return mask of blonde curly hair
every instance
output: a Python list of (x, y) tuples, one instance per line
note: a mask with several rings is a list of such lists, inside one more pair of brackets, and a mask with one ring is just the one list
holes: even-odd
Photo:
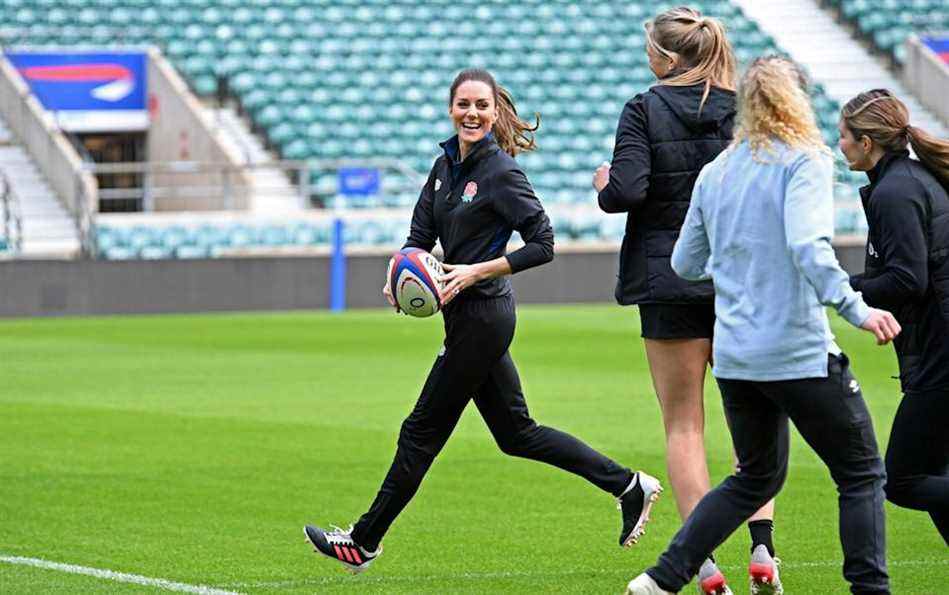
[(821, 135), (807, 91), (807, 80), (802, 70), (791, 60), (778, 56), (768, 56), (753, 60), (739, 83), (737, 124), (732, 147), (747, 140), (755, 158), (761, 158), (763, 152), (773, 153), (772, 142), (776, 139), (791, 147), (824, 153), (831, 154)]

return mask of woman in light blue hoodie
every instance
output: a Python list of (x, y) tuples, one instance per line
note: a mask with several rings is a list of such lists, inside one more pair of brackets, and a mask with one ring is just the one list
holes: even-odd
[[(885, 474), (868, 411), (846, 357), (833, 340), (824, 307), (831, 306), (850, 323), (873, 333), (881, 345), (897, 336), (901, 328), (890, 313), (868, 307), (837, 262), (830, 242), (833, 230), (832, 160), (817, 127), (801, 71), (787, 59), (772, 57), (755, 60), (744, 76), (739, 89), (738, 128), (732, 145), (702, 171), (696, 183), (689, 210), (672, 256), (672, 268), (686, 279), (713, 279), (716, 313), (713, 372), (719, 384), (739, 464), (737, 472), (703, 497), (656, 565), (629, 583), (627, 593), (649, 595), (677, 592), (696, 574), (705, 557), (728, 537), (751, 514), (779, 492), (787, 473), (790, 419), (828, 467), (840, 493), (840, 537), (844, 552), (843, 572), (854, 593), (889, 593), (885, 556), (883, 489)], [(750, 565), (753, 593), (781, 593), (775, 562), (763, 555), (761, 565)]]

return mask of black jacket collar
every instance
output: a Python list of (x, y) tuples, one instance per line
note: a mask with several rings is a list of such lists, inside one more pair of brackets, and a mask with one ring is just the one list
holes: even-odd
[(874, 189), (884, 175), (887, 169), (891, 166), (894, 161), (909, 157), (909, 150), (899, 150), (897, 151), (890, 151), (886, 152), (872, 169), (866, 172), (869, 179), (869, 184), (860, 188), (860, 194), (865, 204)]
[(492, 149), (499, 148), (492, 133), (488, 133), (470, 149), (468, 154), (463, 161), (460, 158), (460, 142), (458, 136), (456, 135), (439, 144), (451, 165), (461, 165), (475, 162), (492, 151)]

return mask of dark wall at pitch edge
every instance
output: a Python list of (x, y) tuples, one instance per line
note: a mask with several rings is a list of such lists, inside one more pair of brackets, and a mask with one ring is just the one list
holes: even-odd
[[(0, 317), (5, 317), (267, 310), (326, 309), (329, 303), (329, 259), (324, 257), (268, 257), (199, 260), (112, 261), (0, 261)], [(514, 286), (519, 303), (612, 302), (618, 259), (616, 252), (560, 252), (552, 263), (514, 276)], [(381, 292), (387, 256), (349, 256), (348, 262), (347, 306), (351, 308), (381, 307), (385, 305)], [(862, 267), (863, 247), (838, 248), (838, 256), (845, 267), (854, 272)]]

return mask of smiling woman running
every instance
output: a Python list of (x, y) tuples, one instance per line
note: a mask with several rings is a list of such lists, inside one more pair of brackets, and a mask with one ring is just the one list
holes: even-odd
[[(329, 531), (308, 525), (304, 530), (316, 551), (337, 560), (356, 573), (363, 570), (382, 552), (380, 542), (391, 524), (414, 495), (428, 469), (450, 435), (469, 400), (473, 400), (503, 453), (548, 463), (582, 477), (618, 498), (622, 515), (621, 545), (628, 546), (641, 536), (652, 503), (662, 489), (656, 479), (621, 466), (570, 435), (536, 423), (529, 414), (515, 365), (508, 350), (515, 330), (515, 306), (508, 275), (549, 262), (553, 256), (553, 235), (547, 215), (513, 156), (536, 147), (531, 133), (538, 128), (518, 119), (511, 95), (485, 70), (473, 69), (459, 73), (450, 88), (449, 114), (457, 134), (441, 145), (444, 152), (436, 161), (415, 207), (406, 246), (430, 251), (440, 239), (447, 263), (442, 296), (446, 337), (412, 412), (402, 424), (395, 458), (370, 509), (348, 530)], [(504, 251), (514, 229), (519, 232), (526, 245), (506, 255)], [(390, 288), (383, 289), (391, 303)]]

